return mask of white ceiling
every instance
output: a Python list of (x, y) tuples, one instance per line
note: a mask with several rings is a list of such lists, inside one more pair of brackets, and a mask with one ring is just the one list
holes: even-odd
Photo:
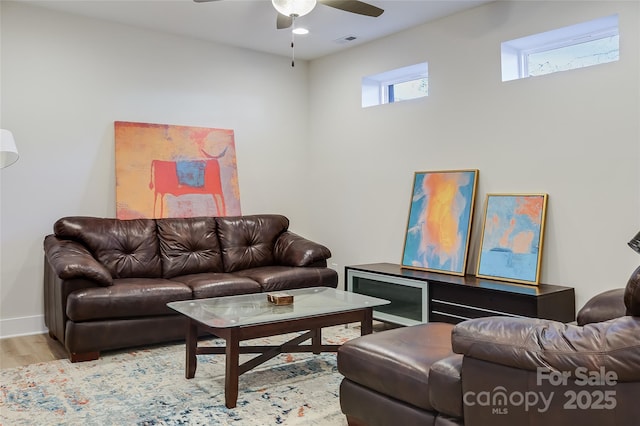
[[(181, 35), (232, 45), (284, 56), (291, 56), (291, 31), (276, 29), (276, 12), (269, 0), (225, 0), (206, 3), (196, 3), (191, 0), (21, 0), (19, 2), (32, 4), (55, 10)], [(486, 0), (463, 1), (459, 0), (372, 0), (366, 2), (386, 10), (381, 16), (374, 18), (341, 11), (319, 3), (311, 13), (296, 20), (296, 26), (304, 26), (310, 30), (310, 34), (295, 37), (295, 57), (299, 59), (313, 59), (404, 30), (490, 1)], [(355, 36), (357, 40), (349, 42), (340, 41), (348, 36)]]

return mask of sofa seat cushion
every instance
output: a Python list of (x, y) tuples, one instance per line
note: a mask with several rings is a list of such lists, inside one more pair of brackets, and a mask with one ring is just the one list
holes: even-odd
[(429, 397), (429, 374), (431, 366), (438, 361), (453, 355), (451, 344), (451, 332), (454, 325), (443, 323), (428, 323), (384, 331), (359, 337), (345, 343), (339, 348), (337, 358), (339, 372), (349, 380), (388, 396), (427, 410), (433, 410)]
[(269, 292), (287, 290), (308, 287), (337, 287), (338, 276), (336, 272), (329, 268), (278, 266), (265, 266), (235, 272), (235, 275), (247, 277), (259, 283), (263, 292)]
[(77, 322), (104, 319), (112, 319), (177, 314), (165, 305), (169, 302), (183, 300), (188, 300), (192, 298), (192, 290), (185, 284), (160, 278), (128, 278), (126, 279), (115, 279), (113, 285), (108, 287), (95, 287), (78, 290), (70, 294), (67, 300), (66, 313), (70, 320)]
[(204, 273), (200, 274), (194, 274), (176, 277), (172, 279), (180, 282), (191, 288), (193, 293), (193, 298), (197, 299), (236, 295), (254, 293), (258, 293), (262, 291), (260, 284), (249, 278), (228, 273)]

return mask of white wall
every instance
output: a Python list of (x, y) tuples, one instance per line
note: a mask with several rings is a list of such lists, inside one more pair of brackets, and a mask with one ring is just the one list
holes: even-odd
[[(541, 282), (575, 287), (578, 309), (591, 296), (608, 288), (623, 287), (640, 259), (625, 243), (640, 229), (640, 83), (638, 22), (640, 18), (637, 2), (586, 1), (530, 2), (515, 1), (490, 3), (311, 63), (310, 130), (314, 173), (312, 223), (328, 224), (324, 235), (341, 271), (345, 265), (378, 262), (400, 263), (414, 171), (476, 168), (480, 171), (468, 272), (474, 274), (482, 222), (482, 209), (486, 193), (549, 193), (549, 199), (542, 264)], [(621, 61), (584, 69), (503, 83), (500, 72), (500, 42), (608, 15), (620, 13)], [(429, 98), (361, 109), (360, 85), (361, 77), (425, 61), (429, 64)]]
[(308, 128), (308, 65), (298, 60), (294, 70), (285, 58), (78, 17), (11, 2), (1, 1), (1, 126), (13, 132), (21, 157), (17, 163), (1, 171), (1, 201), (0, 336), (42, 331), (43, 299), (42, 293), (43, 239), (58, 218), (69, 215), (115, 216), (114, 121), (131, 121), (234, 129), (242, 210), (244, 214), (273, 212), (287, 214), (295, 231), (307, 222), (305, 204), (298, 201), (306, 186), (302, 180)]
[[(640, 228), (640, 86), (638, 10), (637, 2), (496, 2), (306, 64), (299, 60), (294, 70), (284, 58), (57, 13), (12, 2), (1, 1), (1, 126), (14, 132), (22, 158), (0, 173), (0, 336), (39, 331), (42, 326), (42, 240), (57, 218), (67, 215), (115, 215), (113, 122), (118, 120), (228, 128), (235, 129), (240, 187), (243, 213), (280, 212), (291, 217), (294, 230), (330, 246), (340, 271), (347, 264), (400, 261), (414, 171), (479, 168), (480, 176), (468, 273), (474, 270), (481, 223), (481, 209), (486, 192), (546, 192), (550, 194), (541, 282), (575, 286), (578, 306), (598, 291), (623, 286), (640, 259), (625, 244)], [(621, 60), (617, 63), (507, 83), (500, 82), (500, 42), (614, 13), (620, 13)], [(428, 60), (431, 95), (425, 99), (361, 109), (360, 77)]]

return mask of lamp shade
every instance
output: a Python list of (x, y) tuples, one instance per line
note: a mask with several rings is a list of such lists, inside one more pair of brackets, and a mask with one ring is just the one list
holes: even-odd
[(275, 9), (281, 14), (285, 16), (293, 16), (298, 17), (303, 16), (307, 14), (312, 11), (316, 4), (316, 0), (272, 0), (272, 3)]
[(4, 168), (12, 164), (17, 161), (19, 157), (15, 141), (11, 132), (4, 129), (0, 129), (0, 168)]
[(628, 245), (634, 250), (639, 253), (640, 253), (640, 232), (639, 232), (629, 241)]

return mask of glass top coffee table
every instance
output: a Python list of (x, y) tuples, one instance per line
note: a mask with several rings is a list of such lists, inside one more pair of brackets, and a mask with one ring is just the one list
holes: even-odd
[[(354, 322), (361, 322), (361, 335), (372, 333), (372, 315), (373, 307), (391, 303), (386, 300), (326, 287), (315, 287), (306, 289), (286, 290), (286, 294), (293, 296), (293, 304), (277, 305), (267, 300), (267, 295), (272, 293), (262, 293), (172, 302), (166, 305), (189, 318), (186, 339), (186, 360), (185, 375), (188, 380), (196, 375), (197, 355), (206, 354), (225, 354), (225, 403), (228, 408), (235, 408), (238, 395), (238, 381), (240, 375), (271, 359), (281, 353), (311, 352), (315, 354), (322, 352), (335, 352), (340, 345), (322, 345), (321, 328)], [(301, 331), (306, 332), (278, 346), (240, 346), (240, 341)], [(198, 336), (201, 330), (225, 340), (225, 347), (198, 347)], [(254, 353), (261, 354), (239, 365), (239, 357), (241, 353)], [(311, 339), (311, 344), (299, 344)]]

